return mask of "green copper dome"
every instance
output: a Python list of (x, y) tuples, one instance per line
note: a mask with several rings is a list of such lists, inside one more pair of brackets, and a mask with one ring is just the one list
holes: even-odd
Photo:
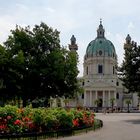
[(98, 55), (109, 56), (115, 56), (116, 52), (115, 53), (115, 48), (111, 41), (108, 40), (104, 38), (96, 38), (96, 39), (90, 42), (87, 48), (86, 53), (87, 56), (94, 56)]
[(100, 20), (100, 24), (99, 27), (97, 31), (97, 38), (89, 43), (86, 51), (86, 58), (96, 56), (108, 56), (116, 58), (116, 53), (115, 48), (112, 42), (108, 40), (104, 37), (104, 34), (105, 30), (104, 30), (101, 22)]

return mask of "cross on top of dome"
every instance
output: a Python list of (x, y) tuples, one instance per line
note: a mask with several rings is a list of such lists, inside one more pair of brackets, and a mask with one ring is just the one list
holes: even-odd
[(102, 19), (100, 17), (100, 25), (102, 25)]

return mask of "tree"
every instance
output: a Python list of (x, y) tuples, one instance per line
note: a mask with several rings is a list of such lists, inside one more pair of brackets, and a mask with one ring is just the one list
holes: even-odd
[(6, 72), (6, 68), (8, 60), (8, 58), (6, 56), (6, 51), (4, 47), (0, 45), (0, 93), (2, 93), (0, 97), (0, 105), (3, 105), (4, 101), (4, 96), (6, 99), (6, 94), (4, 93), (5, 91), (5, 84)]
[(96, 99), (94, 102), (95, 106), (96, 104), (96, 110), (97, 108), (96, 112), (98, 112), (98, 108), (101, 101), (99, 100), (101, 99)]
[[(8, 50), (7, 50), (2, 46), (0, 46), (0, 78), (1, 86), (0, 90), (1, 98), (4, 98), (1, 100), (8, 99), (6, 100), (14, 98), (16, 95), (15, 93), (20, 89), (19, 84), (19, 80), (20, 78), (19, 79), (20, 74), (19, 73), (14, 67), (17, 67), (18, 63), (20, 63), (21, 60), (20, 59), (22, 54), (20, 52), (15, 56), (12, 58), (11, 58), (9, 53)], [(11, 93), (10, 95), (9, 97), (9, 93)]]
[(77, 66), (78, 60), (77, 60), (78, 58), (77, 53), (70, 51), (69, 51), (66, 56), (65, 58), (66, 58), (65, 66), (64, 70), (65, 80), (66, 87), (63, 89), (65, 89), (64, 93), (65, 91), (66, 95), (63, 95), (67, 97), (68, 96), (73, 97), (75, 93), (79, 92), (80, 88), (79, 84), (78, 83), (77, 76), (79, 72)]
[(112, 111), (113, 113), (114, 101), (115, 103), (115, 98), (111, 98), (110, 100)]
[(128, 98), (125, 102), (127, 105), (127, 112), (130, 113), (129, 107), (131, 107), (129, 105), (131, 104), (131, 100), (129, 99)]
[[(39, 25), (35, 25), (31, 30), (29, 26), (24, 28), (16, 25), (16, 29), (11, 31), (11, 35), (9, 36), (7, 40), (4, 44), (7, 57), (7, 67), (7, 71), (5, 70), (6, 75), (10, 76), (5, 80), (7, 93), (11, 98), (16, 96), (23, 99), (24, 107), (28, 99), (33, 100), (38, 97), (39, 98), (45, 97), (46, 98), (60, 96), (58, 97), (64, 96), (66, 97), (73, 96), (78, 89), (77, 78), (78, 73), (77, 64), (77, 54), (69, 51), (61, 47), (60, 46), (59, 33), (57, 30), (53, 30), (52, 28), (47, 26), (44, 22)], [(14, 89), (12, 90), (10, 89), (10, 85)]]
[(124, 60), (121, 67), (122, 76), (123, 84), (128, 90), (128, 93), (133, 92), (131, 93), (135, 92), (140, 93), (140, 83), (139, 85), (140, 81), (140, 46), (136, 46), (138, 45), (134, 42), (132, 41), (131, 43), (131, 38), (127, 39), (126, 37), (126, 45), (125, 43), (126, 47), (123, 49), (125, 49)]

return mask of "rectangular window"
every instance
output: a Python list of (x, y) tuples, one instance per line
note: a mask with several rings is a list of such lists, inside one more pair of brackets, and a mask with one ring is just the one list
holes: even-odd
[(82, 99), (84, 99), (84, 94), (82, 94)]
[(115, 74), (115, 69), (113, 65), (113, 74)]
[(88, 65), (86, 69), (86, 73), (88, 76)]
[(102, 65), (98, 65), (98, 72), (99, 74), (103, 73), (103, 66)]
[(117, 93), (116, 96), (117, 99), (119, 99), (119, 93)]

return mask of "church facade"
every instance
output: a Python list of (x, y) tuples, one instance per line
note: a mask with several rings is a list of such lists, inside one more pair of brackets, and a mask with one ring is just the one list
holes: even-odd
[[(105, 30), (102, 24), (101, 20), (99, 26), (97, 30), (97, 35), (94, 40), (91, 41), (87, 46), (84, 58), (83, 66), (84, 68), (83, 77), (78, 77), (78, 79), (80, 86), (84, 89), (84, 93), (80, 94), (78, 93), (76, 98), (74, 99), (69, 99), (61, 98), (60, 101), (62, 107), (66, 106), (65, 100), (66, 101), (67, 99), (67, 106), (74, 107), (78, 106), (82, 106), (92, 108), (98, 107), (103, 108), (109, 108), (113, 106), (119, 108), (127, 108), (127, 105), (126, 100), (130, 100), (131, 103), (129, 108), (138, 109), (139, 105), (139, 99), (137, 95), (137, 93), (127, 93), (127, 89), (123, 86), (123, 82), (121, 81), (117, 72), (117, 56), (116, 52), (115, 47), (112, 42), (105, 37)], [(78, 47), (76, 43), (76, 39), (73, 34), (70, 40), (69, 49), (69, 50), (77, 53)], [(135, 41), (131, 41), (131, 37), (127, 34), (126, 40), (124, 44), (124, 48), (129, 47), (131, 47), (131, 45), (136, 45)], [(54, 103), (49, 106), (54, 106), (52, 107), (58, 106), (57, 103), (57, 99), (54, 99)]]
[[(80, 80), (78, 81), (82, 81), (81, 84), (83, 86), (84, 90), (84, 95), (78, 97), (78, 104), (88, 107), (111, 107), (111, 101), (113, 101), (114, 106), (122, 108), (127, 106), (128, 105), (124, 102), (128, 99), (132, 101), (131, 102), (130, 107), (132, 107), (136, 108), (138, 105), (138, 97), (136, 93), (131, 94), (126, 94), (127, 90), (123, 87), (122, 82), (119, 78), (119, 77), (117, 73), (117, 56), (115, 48), (112, 42), (105, 37), (105, 30), (102, 24), (101, 20), (98, 28), (97, 31), (97, 37), (88, 44), (84, 58), (83, 68), (84, 67), (83, 77), (78, 79)], [(73, 35), (70, 42), (75, 41), (69, 45), (70, 49), (74, 48), (74, 44), (77, 51), (77, 46), (75, 37)], [(125, 45), (123, 46), (127, 46), (128, 39), (131, 39), (130, 36), (127, 36)]]

